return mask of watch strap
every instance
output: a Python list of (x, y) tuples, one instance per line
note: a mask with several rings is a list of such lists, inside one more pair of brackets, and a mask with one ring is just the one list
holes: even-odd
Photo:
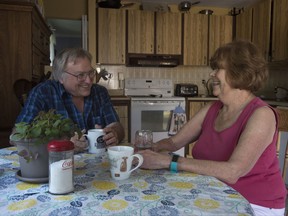
[(179, 157), (179, 155), (174, 154), (173, 153), (172, 158), (170, 165), (170, 171), (173, 173), (177, 173), (178, 171), (178, 162), (177, 164)]

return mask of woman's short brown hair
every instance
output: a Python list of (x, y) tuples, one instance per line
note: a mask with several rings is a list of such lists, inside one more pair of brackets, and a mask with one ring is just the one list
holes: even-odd
[(263, 55), (257, 47), (253, 43), (246, 41), (234, 41), (223, 46), (218, 48), (210, 60), (210, 65), (212, 69), (226, 69), (226, 79), (229, 84), (234, 88), (243, 89), (255, 92), (260, 89), (264, 85), (267, 80), (269, 75), (267, 63)]

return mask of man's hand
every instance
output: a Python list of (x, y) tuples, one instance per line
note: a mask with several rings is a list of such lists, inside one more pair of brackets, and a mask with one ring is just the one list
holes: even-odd
[(79, 135), (76, 131), (75, 134), (70, 140), (74, 143), (75, 150), (74, 148), (74, 150), (76, 153), (85, 151), (87, 149), (88, 145), (88, 141), (87, 141), (85, 136), (81, 136), (81, 134), (83, 134), (87, 131), (84, 129), (81, 131), (80, 138)]
[[(104, 133), (105, 131), (105, 136), (104, 134), (103, 138), (104, 142), (105, 140), (106, 146), (115, 145), (119, 144), (122, 140), (124, 137), (124, 130), (122, 126), (119, 122), (115, 122), (108, 125), (104, 128), (103, 129)], [(97, 129), (99, 129), (102, 127), (98, 125), (95, 125), (96, 130)]]

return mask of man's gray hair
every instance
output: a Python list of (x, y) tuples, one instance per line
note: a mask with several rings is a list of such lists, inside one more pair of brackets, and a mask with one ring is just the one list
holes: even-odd
[(87, 51), (81, 48), (66, 48), (68, 49), (64, 49), (56, 55), (54, 61), (53, 59), (52, 74), (52, 79), (59, 81), (63, 77), (64, 71), (66, 70), (67, 64), (70, 62), (74, 62), (74, 64), (76, 60), (80, 58), (85, 58), (89, 59), (90, 63), (92, 60), (92, 55)]

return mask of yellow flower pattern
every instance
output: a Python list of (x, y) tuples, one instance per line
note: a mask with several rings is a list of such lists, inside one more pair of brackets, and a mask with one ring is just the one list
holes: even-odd
[(72, 199), (72, 196), (68, 195), (70, 196), (67, 195), (65, 196), (57, 196), (56, 195), (55, 200), (63, 201), (67, 201)]
[(239, 194), (229, 194), (228, 197), (238, 199), (242, 198), (241, 197), (241, 195)]
[[(155, 215), (159, 213), (162, 215), (201, 215), (212, 214), (215, 212), (228, 212), (232, 215), (245, 216), (251, 215), (251, 211), (249, 203), (241, 195), (225, 184), (214, 178), (186, 172), (180, 172), (176, 174), (172, 174), (167, 170), (145, 170), (139, 169), (134, 172), (129, 179), (122, 181), (115, 181), (111, 178), (109, 170), (109, 161), (107, 155), (102, 158), (97, 158), (92, 154), (82, 154), (75, 157), (74, 170), (75, 192), (67, 195), (53, 195), (47, 192), (49, 184), (30, 184), (17, 180), (15, 174), (15, 170), (19, 167), (18, 156), (14, 153), (5, 152), (3, 158), (0, 153), (0, 160), (12, 161), (1, 168), (2, 174), (0, 180), (3, 186), (1, 193), (7, 195), (2, 197), (2, 203), (1, 214), (9, 216), (16, 215), (105, 215), (109, 216), (118, 215)], [(237, 205), (237, 209), (232, 207)]]
[(31, 184), (22, 182), (16, 185), (17, 189), (22, 190), (26, 190), (34, 188), (38, 188), (40, 186), (37, 184)]
[(196, 206), (203, 209), (215, 209), (219, 208), (220, 205), (219, 202), (215, 201), (216, 200), (206, 199), (198, 199), (194, 201), (195, 206)]
[(103, 203), (102, 207), (103, 205), (103, 209), (104, 208), (110, 211), (118, 211), (124, 209), (128, 206), (128, 203), (126, 201), (122, 200), (112, 199), (114, 200), (109, 200)]
[(158, 195), (146, 195), (142, 197), (142, 199), (147, 200), (156, 200), (160, 199), (160, 196)]
[(134, 186), (141, 189), (147, 188), (148, 184), (147, 182), (142, 181), (140, 182), (136, 182), (135, 181)]
[(37, 203), (37, 201), (33, 199), (30, 199), (26, 200), (22, 200), (18, 202), (13, 203), (8, 206), (8, 209), (12, 211), (17, 211), (27, 209), (32, 207), (36, 205)]
[(92, 183), (93, 185), (96, 189), (105, 190), (110, 190), (118, 187), (117, 186), (115, 183), (107, 181), (95, 181)]
[(180, 189), (190, 189), (194, 188), (194, 185), (192, 183), (188, 182), (171, 182), (168, 184), (172, 187)]

